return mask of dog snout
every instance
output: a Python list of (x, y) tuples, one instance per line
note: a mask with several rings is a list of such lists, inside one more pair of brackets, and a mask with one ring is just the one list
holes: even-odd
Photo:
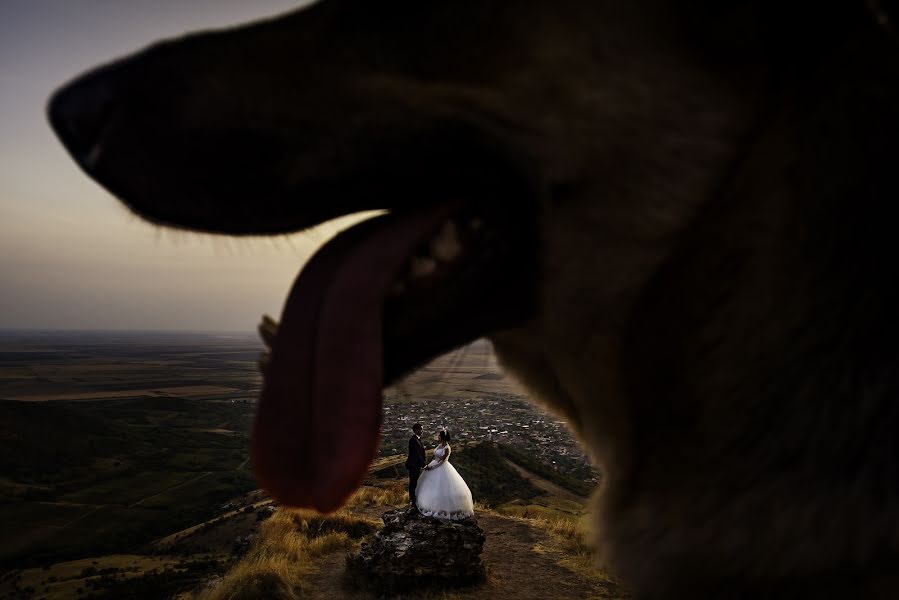
[(83, 77), (69, 84), (54, 94), (48, 105), (48, 116), (54, 130), (68, 150), (82, 166), (89, 170), (99, 150), (99, 141), (104, 127), (113, 111), (114, 102), (116, 97), (109, 77), (101, 74)]

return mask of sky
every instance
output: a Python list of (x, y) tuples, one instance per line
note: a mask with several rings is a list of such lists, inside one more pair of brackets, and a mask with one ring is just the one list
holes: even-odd
[(275, 0), (0, 0), (0, 328), (83, 329), (138, 329), (247, 331), (254, 328), (262, 312), (277, 316), (296, 274), (314, 249), (351, 221), (333, 222), (306, 233), (276, 238), (230, 238), (162, 229), (139, 220), (78, 169), (49, 128), (43, 111), (51, 91), (90, 67), (134, 51), (158, 39), (200, 29), (224, 26), (283, 12), (309, 2)]

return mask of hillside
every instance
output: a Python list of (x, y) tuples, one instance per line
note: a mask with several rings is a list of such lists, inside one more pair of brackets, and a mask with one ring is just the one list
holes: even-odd
[[(478, 499), (477, 518), (487, 537), (483, 557), (489, 570), (488, 582), (463, 590), (430, 590), (420, 597), (456, 599), (589, 598), (617, 599), (628, 596), (617, 584), (595, 567), (582, 520), (587, 499), (563, 488), (558, 481), (545, 478), (506, 458), (506, 449), (492, 444), (474, 444), (454, 450), (452, 460)], [(382, 459), (373, 467), (369, 479), (344, 510), (324, 519), (310, 512), (279, 508), (263, 526), (248, 554), (230, 569), (221, 581), (189, 597), (201, 600), (223, 600), (237, 598), (274, 598), (280, 600), (303, 598), (332, 598), (365, 599), (373, 596), (357, 588), (345, 572), (345, 555), (355, 550), (365, 535), (381, 525), (378, 518), (386, 509), (404, 504), (403, 479), (395, 477), (401, 457)]]
[[(380, 527), (380, 514), (405, 502), (405, 481), (398, 469), (405, 457), (386, 457), (375, 463), (365, 484), (344, 510), (327, 517), (275, 506), (258, 490), (216, 504), (214, 516), (170, 531), (143, 546), (141, 553), (110, 554), (7, 572), (0, 580), (0, 598), (161, 598), (177, 596), (183, 600), (215, 600), (227, 598), (369, 598), (363, 593), (350, 591), (343, 570), (345, 553), (354, 550), (363, 538)], [(590, 550), (581, 522), (587, 500), (562, 486), (566, 479), (545, 467), (546, 477), (510, 460), (511, 453), (504, 446), (478, 443), (454, 447), (452, 461), (471, 487), (478, 502), (478, 520), (488, 536), (483, 555), (491, 571), (487, 582), (478, 588), (446, 594), (445, 598), (624, 598), (618, 586), (593, 567)]]
[(103, 553), (128, 554), (163, 534), (213, 518), (223, 502), (257, 487), (247, 464), (247, 440), (253, 407), (240, 404), (165, 398), (70, 402), (0, 402), (0, 521), (6, 525), (0, 531), (0, 568), (18, 568), (41, 565)]
[[(539, 599), (614, 599), (627, 597), (616, 584), (589, 565), (587, 557), (589, 550), (579, 529), (571, 524), (510, 517), (483, 508), (478, 515), (478, 521), (486, 536), (483, 558), (489, 569), (488, 582), (461, 590), (430, 590), (410, 596), (454, 600), (471, 599), (518, 600), (530, 598)], [(201, 600), (223, 600), (231, 598), (271, 598), (275, 600), (293, 600), (298, 598), (327, 599), (365, 599), (373, 597), (364, 590), (355, 589), (345, 572), (345, 556), (359, 545), (360, 538), (341, 531), (341, 526), (360, 529), (377, 525), (361, 512), (351, 509), (335, 519), (334, 532), (324, 537), (305, 538), (302, 534), (285, 535), (285, 531), (302, 531), (303, 514), (282, 510), (263, 528), (257, 547), (214, 587), (195, 596)]]

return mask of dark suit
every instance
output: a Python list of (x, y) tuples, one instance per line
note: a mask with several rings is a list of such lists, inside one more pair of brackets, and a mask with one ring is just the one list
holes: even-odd
[(414, 435), (409, 439), (408, 456), (405, 465), (409, 473), (409, 485), (408, 489), (410, 501), (413, 505), (416, 501), (415, 491), (422, 468), (426, 465), (426, 456), (424, 447), (418, 436)]

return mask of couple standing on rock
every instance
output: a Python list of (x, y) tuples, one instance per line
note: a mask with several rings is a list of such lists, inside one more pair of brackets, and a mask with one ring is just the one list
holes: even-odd
[(426, 464), (426, 453), (421, 441), (422, 425), (417, 423), (412, 427), (414, 435), (410, 438), (408, 455), (405, 465), (409, 473), (409, 491), (410, 505), (417, 508), (423, 515), (452, 520), (464, 519), (472, 516), (474, 511), (471, 492), (463, 479), (456, 470), (448, 461), (451, 451), (449, 444), (450, 436), (444, 429), (438, 433), (439, 444), (435, 447), (433, 460)]

